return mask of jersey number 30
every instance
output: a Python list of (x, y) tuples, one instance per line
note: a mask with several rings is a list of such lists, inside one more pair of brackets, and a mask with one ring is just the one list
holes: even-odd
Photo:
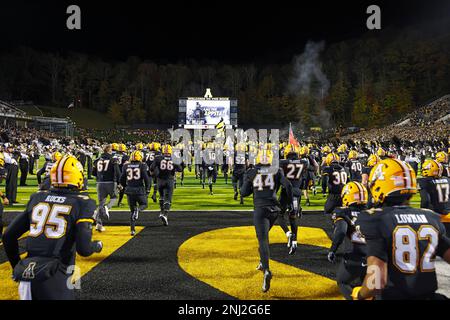
[(58, 205), (56, 204), (52, 206), (47, 203), (40, 203), (34, 207), (31, 216), (31, 221), (29, 235), (31, 237), (37, 237), (44, 233), (47, 238), (52, 239), (58, 239), (65, 235), (66, 232), (67, 222), (63, 215), (69, 215), (72, 207), (67, 205)]

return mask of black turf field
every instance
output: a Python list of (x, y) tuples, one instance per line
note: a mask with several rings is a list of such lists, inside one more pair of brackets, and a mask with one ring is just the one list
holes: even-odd
[[(179, 266), (177, 258), (177, 251), (181, 244), (193, 236), (211, 230), (237, 226), (252, 226), (252, 212), (170, 212), (168, 227), (162, 226), (157, 212), (143, 212), (139, 218), (139, 225), (146, 227), (116, 251), (82, 277), (82, 289), (78, 291), (77, 298), (90, 300), (95, 299), (152, 299), (163, 300), (186, 299), (234, 299), (234, 298), (194, 278), (183, 271)], [(287, 256), (285, 244), (271, 244), (271, 259), (334, 279), (336, 268), (326, 261), (326, 249), (320, 247), (300, 245), (295, 256)], [(328, 217), (318, 213), (305, 214), (301, 220), (301, 226), (322, 228), (330, 235), (331, 225)], [(128, 225), (129, 214), (125, 212), (113, 212), (109, 225)], [(2, 250), (0, 256), (0, 262), (5, 262), (6, 258)], [(6, 221), (10, 219), (13, 214), (8, 214)], [(280, 228), (276, 224), (274, 228)]]

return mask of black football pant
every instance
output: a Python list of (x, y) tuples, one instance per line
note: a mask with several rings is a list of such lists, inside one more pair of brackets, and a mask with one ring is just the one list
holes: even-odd
[(25, 186), (29, 168), (28, 167), (28, 161), (21, 160), (19, 164), (20, 166), (20, 170), (21, 174), (20, 179), (20, 186)]
[(278, 219), (279, 225), (286, 234), (289, 230), (287, 223), (286, 215), (288, 215), (289, 222), (291, 229), (290, 231), (294, 234), (294, 241), (297, 241), (298, 225), (298, 220), (300, 209), (301, 193), (299, 189), (295, 194), (292, 205), (294, 210), (291, 212), (286, 212), (287, 210), (288, 204), (286, 190), (283, 188), (281, 192), (280, 197), (281, 210)]
[(332, 194), (330, 193), (327, 198), (324, 208), (324, 213), (327, 214), (333, 214), (331, 213), (335, 210), (334, 209), (342, 206), (342, 199), (340, 195), (341, 194)]
[(329, 177), (326, 175), (321, 177), (322, 182), (321, 184), (322, 190), (322, 194), (326, 194), (327, 190), (328, 181)]
[(449, 239), (450, 237), (450, 223), (443, 223), (445, 227), (446, 231), (446, 235)]
[(18, 165), (11, 164), (9, 165), (8, 165), (6, 181), (6, 186), (5, 190), (6, 196), (11, 204), (16, 201), (17, 194), (18, 170)]
[(2, 199), (0, 199), (0, 241), (2, 237), (3, 227), (3, 213), (4, 209)]
[(69, 288), (71, 274), (66, 274), (62, 271), (58, 270), (54, 276), (49, 279), (45, 281), (39, 282), (33, 281), (31, 284), (31, 292), (33, 300), (75, 300), (74, 288)]
[(243, 184), (244, 178), (244, 173), (238, 174), (234, 174), (233, 172), (232, 179), (232, 183), (235, 194), (236, 193), (240, 190)]
[(158, 179), (158, 190), (160, 198), (159, 201), (160, 203), (160, 207), (161, 211), (169, 211), (171, 206), (172, 197), (174, 188), (174, 182), (173, 178), (168, 178), (170, 179)]
[(92, 179), (93, 163), (92, 159), (89, 155), (89, 157), (87, 157), (87, 167), (88, 179)]
[(344, 258), (341, 262), (338, 270), (337, 277), (337, 283), (341, 293), (348, 300), (352, 300), (351, 295), (354, 287), (361, 286), (364, 280), (366, 273), (366, 267), (363, 267), (362, 263), (365, 263), (365, 260), (362, 256), (361, 258), (355, 257), (355, 258), (347, 260)]
[(127, 194), (127, 197), (131, 213), (133, 213), (136, 208), (139, 208), (139, 211), (145, 210), (147, 207), (148, 206), (147, 195), (135, 194)]
[(276, 220), (280, 212), (280, 208), (274, 206), (270, 207), (263, 207), (255, 208), (254, 211), (253, 220), (259, 245), (260, 261), (264, 270), (269, 270), (269, 258), (270, 254), (269, 249), (269, 232)]
[[(114, 182), (102, 182), (97, 184), (97, 192), (99, 204), (98, 209), (96, 220), (98, 224), (102, 225), (102, 218), (104, 214), (104, 208), (105, 206), (109, 209), (116, 205), (118, 200), (117, 195), (116, 189), (117, 191), (117, 184)], [(106, 204), (107, 198), (109, 195), (110, 200), (108, 204)]]

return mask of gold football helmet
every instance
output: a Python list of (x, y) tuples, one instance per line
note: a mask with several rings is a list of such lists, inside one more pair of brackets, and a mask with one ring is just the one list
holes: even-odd
[(345, 153), (346, 152), (348, 148), (346, 144), (342, 144), (338, 147), (337, 152), (341, 153)]
[(125, 144), (121, 143), (119, 146), (119, 151), (123, 152), (127, 152), (127, 148)]
[(429, 159), (424, 162), (422, 166), (422, 176), (427, 177), (441, 177), (443, 173), (443, 168), (442, 164), (433, 159)]
[(348, 159), (357, 159), (358, 155), (358, 152), (354, 150), (351, 150), (348, 155)]
[(167, 155), (172, 155), (172, 146), (168, 144), (167, 145), (163, 145), (162, 148), (162, 154)]
[(374, 154), (370, 155), (367, 162), (367, 166), (369, 167), (373, 167), (381, 161), (381, 160), (378, 155)]
[(339, 162), (340, 160), (339, 156), (336, 154), (334, 153), (330, 153), (326, 156), (325, 161), (326, 165), (329, 166), (334, 162)]
[(331, 153), (331, 148), (328, 146), (324, 146), (321, 151), (322, 153), (326, 154)]
[(384, 202), (387, 197), (393, 196), (412, 195), (417, 193), (417, 185), (416, 174), (410, 165), (397, 159), (392, 159), (388, 158), (379, 162), (376, 166), (372, 168), (368, 181), (368, 185), (375, 204), (380, 204)]
[(386, 155), (386, 151), (382, 148), (380, 147), (377, 151), (377, 155), (380, 157), (385, 157)]
[(81, 164), (74, 156), (66, 155), (58, 160), (52, 167), (50, 171), (50, 175), (51, 185), (55, 187), (62, 188), (69, 188), (73, 187), (78, 189), (82, 189), (84, 183), (83, 168)]
[(0, 152), (0, 167), (4, 167), (5, 163), (5, 161), (3, 152)]
[(284, 149), (284, 156), (285, 158), (289, 155), (287, 154), (299, 154), (300, 152), (300, 148), (291, 144), (288, 144)]
[(51, 156), (51, 158), (52, 162), (55, 162), (62, 158), (62, 154), (60, 152), (56, 151), (57, 152), (53, 152)]
[(136, 150), (143, 150), (143, 143), (137, 143), (135, 147), (136, 147)]
[(135, 162), (141, 162), (143, 159), (143, 155), (141, 151), (139, 150), (135, 150), (137, 151), (133, 151), (130, 156), (130, 161)]
[(308, 155), (310, 151), (308, 146), (304, 146), (300, 148), (299, 153), (300, 156)]
[(443, 151), (442, 152), (438, 152), (436, 155), (436, 160), (437, 162), (445, 164), (449, 162), (449, 158), (447, 153)]
[(270, 165), (272, 162), (273, 158), (273, 154), (271, 150), (260, 149), (257, 154), (256, 163), (259, 164), (266, 165)]
[(358, 182), (354, 181), (354, 182), (347, 183), (343, 188), (341, 193), (342, 201), (344, 207), (349, 207), (349, 206), (354, 204), (361, 205), (367, 204), (368, 200), (368, 192), (365, 186)]
[(111, 146), (113, 151), (119, 151), (119, 144), (117, 143), (112, 143)]

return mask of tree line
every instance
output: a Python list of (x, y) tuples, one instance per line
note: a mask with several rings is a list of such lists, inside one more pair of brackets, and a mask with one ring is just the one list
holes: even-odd
[(223, 64), (218, 61), (200, 61), (190, 60), (173, 63), (161, 63), (132, 56), (125, 61), (112, 61), (79, 53), (52, 53), (37, 51), (25, 46), (0, 53), (0, 99), (15, 100), (31, 100), (40, 105), (66, 107), (74, 101), (76, 107), (89, 108), (106, 114), (118, 125), (133, 123), (162, 123), (173, 124), (177, 122), (178, 97), (202, 96), (206, 87), (211, 88), (214, 96), (227, 96), (239, 98), (239, 123), (250, 125), (272, 124), (285, 125), (290, 122), (306, 127), (358, 126), (367, 128), (381, 126), (411, 111), (416, 107), (450, 92), (450, 35), (435, 35), (415, 30), (409, 30), (367, 35), (361, 38), (330, 44), (320, 53), (320, 66), (330, 83), (329, 90), (321, 92), (320, 84), (313, 77), (307, 92), (287, 90), (294, 73), (293, 62), (258, 64)]

